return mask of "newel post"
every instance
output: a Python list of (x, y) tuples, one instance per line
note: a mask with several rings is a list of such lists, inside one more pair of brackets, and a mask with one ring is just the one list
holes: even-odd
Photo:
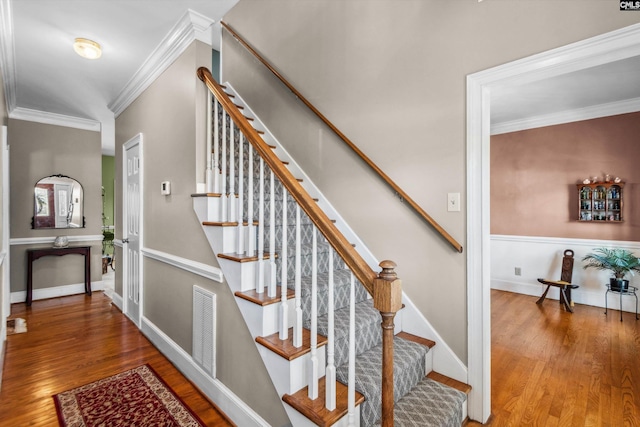
[(394, 423), (394, 385), (393, 372), (394, 350), (393, 346), (394, 330), (394, 319), (396, 312), (400, 310), (402, 305), (402, 297), (401, 280), (398, 279), (394, 269), (396, 265), (393, 261), (385, 260), (379, 264), (382, 270), (374, 281), (373, 286), (374, 307), (381, 312), (382, 320), (382, 340), (383, 344), (382, 367), (382, 410), (381, 427), (393, 427)]

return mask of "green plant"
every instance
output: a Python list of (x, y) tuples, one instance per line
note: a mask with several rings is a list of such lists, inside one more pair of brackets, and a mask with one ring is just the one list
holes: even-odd
[(582, 260), (588, 262), (584, 265), (584, 269), (593, 268), (600, 270), (607, 270), (611, 271), (616, 279), (622, 279), (628, 274), (632, 275), (636, 272), (640, 272), (640, 260), (634, 254), (627, 250), (618, 248), (610, 248), (603, 247), (595, 249), (592, 253), (587, 254)]

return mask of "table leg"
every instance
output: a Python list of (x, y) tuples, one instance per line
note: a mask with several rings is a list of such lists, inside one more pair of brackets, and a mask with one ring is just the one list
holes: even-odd
[(33, 257), (31, 253), (28, 253), (27, 258), (28, 258), (27, 263), (27, 287), (26, 304), (27, 306), (31, 306), (32, 302), (32, 290), (33, 270), (32, 266), (33, 262)]
[(90, 251), (89, 249), (85, 255), (85, 292), (89, 295), (93, 294), (92, 293), (91, 288), (91, 279), (90, 258)]

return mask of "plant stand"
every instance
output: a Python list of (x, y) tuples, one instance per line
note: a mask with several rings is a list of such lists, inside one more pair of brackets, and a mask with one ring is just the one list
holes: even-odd
[(617, 294), (619, 294), (620, 298), (620, 321), (623, 322), (622, 315), (622, 295), (634, 295), (636, 302), (636, 307), (635, 311), (636, 319), (637, 321), (639, 319), (638, 314), (638, 298), (636, 292), (638, 289), (637, 287), (629, 286), (625, 289), (615, 290), (617, 289), (612, 289), (610, 284), (606, 284), (607, 290), (605, 294), (605, 315), (607, 314), (608, 308), (607, 304), (608, 302), (608, 293), (611, 292)]

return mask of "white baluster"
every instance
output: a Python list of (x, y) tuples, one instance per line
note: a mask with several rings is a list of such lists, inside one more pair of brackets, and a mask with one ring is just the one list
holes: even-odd
[(206, 193), (213, 193), (214, 191), (213, 164), (212, 166), (213, 159), (212, 144), (212, 95), (210, 90), (207, 90), (207, 105), (206, 118), (207, 122), (206, 133), (206, 174), (205, 178), (206, 186)]
[(311, 300), (310, 350), (308, 386), (308, 397), (314, 401), (318, 396), (319, 390), (319, 363), (317, 353), (317, 230), (313, 225), (312, 236), (312, 273), (311, 296)]
[(264, 161), (262, 157), (260, 157), (259, 170), (259, 203), (258, 210), (259, 208), (258, 219), (258, 276), (256, 292), (260, 294), (264, 292), (264, 214)]
[(229, 205), (228, 203), (229, 211), (229, 221), (233, 222), (237, 220), (236, 215), (236, 206), (235, 181), (236, 179), (235, 172), (235, 125), (231, 117), (229, 120), (230, 129), (229, 136)]
[(293, 343), (294, 347), (298, 348), (302, 346), (302, 337), (303, 333), (302, 320), (301, 295), (301, 224), (300, 205), (296, 203), (296, 207), (295, 250), (295, 316)]
[(241, 132), (239, 140), (239, 165), (238, 198), (238, 209), (237, 244), (237, 254), (244, 254), (245, 245), (244, 236), (244, 226), (243, 222), (244, 216), (244, 161), (243, 163), (244, 155), (244, 149), (245, 137)]
[(327, 354), (327, 363), (325, 379), (326, 385), (325, 406), (330, 412), (336, 408), (336, 372), (334, 356), (334, 281), (333, 258), (333, 248), (329, 247), (329, 257), (328, 310), (327, 314), (328, 318)]
[(220, 126), (218, 114), (219, 114), (219, 104), (217, 100), (215, 100), (214, 107), (214, 128), (213, 135), (214, 139), (213, 154), (214, 192), (216, 193), (220, 193), (220, 170), (219, 157), (220, 153), (219, 140), (219, 136)]
[(355, 281), (353, 272), (351, 272), (350, 289), (349, 340), (348, 390), (348, 427), (355, 426)]
[(248, 155), (248, 162), (249, 166), (248, 173), (248, 231), (247, 255), (253, 255), (255, 252), (255, 238), (254, 215), (254, 169), (253, 158), (254, 156), (253, 151), (254, 151), (253, 147), (249, 142), (248, 147), (249, 152)]
[(223, 108), (222, 117), (222, 139), (221, 143), (222, 147), (221, 154), (221, 163), (222, 161), (221, 170), (221, 221), (226, 222), (228, 217), (227, 204), (228, 200), (227, 179), (227, 126), (226, 128), (227, 114)]
[(288, 269), (287, 254), (287, 195), (286, 188), (282, 186), (283, 191), (282, 193), (283, 197), (282, 220), (282, 243), (281, 254), (282, 258), (281, 265), (281, 321), (279, 338), (282, 340), (288, 339), (288, 315), (287, 292), (287, 267)]
[(270, 279), (268, 289), (268, 297), (274, 298), (276, 295), (277, 278), (275, 256), (275, 180), (273, 170), (270, 170), (270, 217), (269, 221), (270, 225), (269, 250), (270, 274)]

